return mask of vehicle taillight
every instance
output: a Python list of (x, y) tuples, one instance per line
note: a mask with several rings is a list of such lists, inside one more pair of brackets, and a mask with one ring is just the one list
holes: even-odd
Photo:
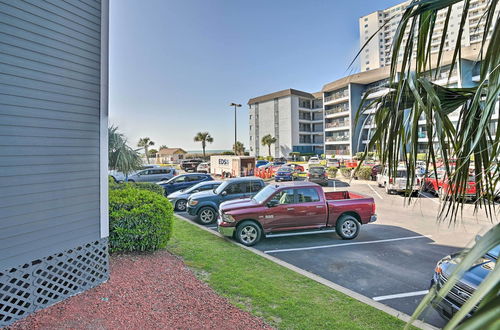
[(374, 203), (372, 203), (372, 214), (375, 214), (376, 208), (376, 204)]
[(393, 178), (389, 178), (389, 183), (392, 184), (393, 182)]

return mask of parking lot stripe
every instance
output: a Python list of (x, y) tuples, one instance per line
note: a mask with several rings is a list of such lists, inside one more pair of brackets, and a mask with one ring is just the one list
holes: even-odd
[(430, 197), (426, 195), (421, 193), (420, 191), (419, 194), (419, 195), (427, 198), (428, 199), (429, 199), (436, 204), (439, 204), (439, 202), (435, 200), (436, 199)]
[(383, 198), (375, 189), (372, 189), (374, 188), (370, 186), (372, 185), (367, 184), (367, 185), (380, 199), (384, 199)]
[(424, 238), (430, 238), (432, 235), (420, 235), (418, 236), (414, 236), (398, 238), (380, 240), (360, 242), (345, 243), (341, 244), (324, 245), (308, 247), (298, 248), (280, 249), (264, 251), (264, 253), (273, 253), (288, 252), (308, 250), (321, 249), (337, 247), (342, 247), (355, 245), (359, 245), (390, 242), (405, 240)]
[(421, 290), (423, 291), (410, 292), (397, 294), (389, 295), (375, 297), (371, 298), (376, 301), (380, 301), (392, 299), (409, 297), (416, 296), (424, 295), (428, 293), (430, 291), (428, 290)]

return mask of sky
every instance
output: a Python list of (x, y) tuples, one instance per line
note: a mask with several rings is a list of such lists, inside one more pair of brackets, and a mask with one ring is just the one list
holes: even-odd
[(135, 146), (140, 137), (149, 137), (159, 146), (180, 147), (186, 150), (201, 150), (201, 143), (192, 141), (197, 132), (209, 132), (215, 141), (206, 148), (213, 150), (230, 150), (234, 141), (234, 109), (228, 105), (232, 102), (243, 104), (237, 113), (238, 140), (249, 150), (248, 117), (248, 102), (250, 98), (290, 88), (311, 92), (320, 91), (323, 85), (359, 70), (359, 64), (348, 70), (350, 63), (359, 49), (359, 17), (401, 2), (394, 0), (353, 0), (349, 1), (327, 0), (252, 0), (110, 0), (109, 73), (110, 125), (116, 125), (127, 137), (131, 146)]

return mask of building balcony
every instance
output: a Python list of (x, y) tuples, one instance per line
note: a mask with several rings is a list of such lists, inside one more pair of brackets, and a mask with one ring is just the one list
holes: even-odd
[(342, 135), (344, 136), (329, 136), (325, 138), (325, 142), (341, 142), (350, 141), (350, 137), (346, 135)]
[(345, 93), (336, 94), (324, 97), (324, 104), (328, 103), (328, 104), (344, 102), (348, 100), (349, 96), (349, 93), (347, 92), (343, 92)]
[(325, 123), (325, 129), (332, 129), (345, 130), (350, 128), (350, 123), (349, 121), (345, 121), (343, 122), (339, 122)]
[(325, 154), (328, 155), (335, 155), (346, 156), (350, 156), (351, 154), (350, 150), (348, 149), (344, 149), (346, 150), (325, 150)]

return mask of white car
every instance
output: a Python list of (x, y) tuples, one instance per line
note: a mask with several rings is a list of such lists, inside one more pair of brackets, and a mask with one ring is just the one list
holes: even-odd
[[(389, 178), (389, 172), (388, 168), (384, 168), (384, 169), (381, 173), (377, 174), (377, 183), (379, 187), (384, 187), (387, 194), (391, 194), (394, 192), (407, 192), (407, 172), (406, 168), (401, 168), (397, 168), (396, 174), (394, 178)], [(413, 184), (413, 187), (410, 188), (411, 192), (415, 192), (420, 190), (421, 186), (421, 181), (419, 178), (415, 177)]]
[(317, 157), (310, 157), (308, 163), (310, 165), (319, 165), (320, 163), (320, 159)]
[(196, 171), (199, 173), (210, 173), (210, 163), (206, 162), (205, 162), (198, 164)]

